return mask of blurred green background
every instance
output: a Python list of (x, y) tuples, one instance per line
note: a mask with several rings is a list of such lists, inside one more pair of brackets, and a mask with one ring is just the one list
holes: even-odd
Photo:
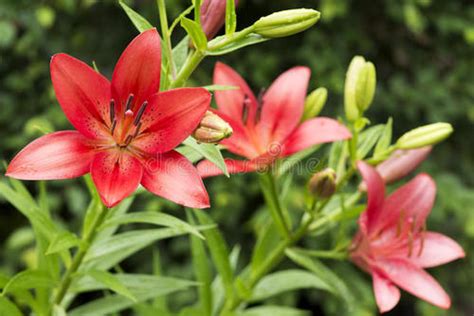
[[(395, 135), (422, 124), (443, 121), (452, 123), (456, 131), (449, 140), (437, 146), (430, 157), (420, 169), (433, 175), (438, 185), (437, 203), (428, 222), (429, 229), (439, 231), (456, 239), (468, 253), (467, 259), (430, 270), (453, 298), (453, 308), (445, 313), (404, 293), (401, 304), (387, 315), (471, 315), (474, 311), (474, 260), (470, 254), (474, 249), (474, 5), (472, 0), (435, 1), (431, 0), (361, 0), (357, 1), (343, 0), (300, 1), (296, 0), (241, 0), (238, 11), (239, 27), (248, 26), (259, 17), (281, 9), (296, 7), (311, 7), (322, 11), (322, 20), (312, 29), (300, 35), (242, 49), (220, 59), (237, 69), (257, 91), (266, 86), (282, 71), (294, 65), (309, 65), (313, 71), (311, 87), (324, 86), (329, 89), (329, 102), (322, 114), (336, 116), (342, 114), (342, 94), (346, 67), (354, 55), (359, 54), (374, 62), (377, 68), (378, 83), (375, 101), (367, 114), (373, 123), (384, 123), (390, 115), (394, 120)], [(116, 2), (112, 0), (52, 0), (48, 1), (14, 0), (0, 0), (0, 160), (7, 162), (27, 143), (47, 131), (68, 128), (68, 124), (55, 99), (49, 76), (49, 59), (56, 52), (66, 52), (89, 63), (95, 60), (100, 70), (109, 76), (121, 51), (137, 32)], [(252, 220), (263, 205), (255, 175), (238, 175), (230, 179), (218, 178), (207, 181), (213, 204), (210, 214), (222, 227), (230, 245), (240, 244), (245, 251), (253, 245)], [(0, 262), (3, 270), (12, 273), (32, 263), (28, 256), (33, 237), (25, 219), (8, 204), (0, 199)], [(54, 217), (77, 232), (88, 201), (87, 191), (81, 180), (48, 182)], [(351, 286), (360, 303), (353, 315), (371, 315), (375, 313), (369, 277), (349, 264), (329, 262)], [(187, 239), (179, 238), (161, 243), (157, 246), (161, 251), (165, 274), (192, 277)], [(339, 301), (325, 294), (308, 290), (279, 297), (278, 302), (312, 310), (314, 315), (338, 315)], [(182, 217), (182, 209), (162, 200), (144, 194), (133, 208), (164, 210)], [(154, 24), (158, 25), (155, 1), (149, 0), (127, 2)], [(151, 262), (150, 251), (146, 250), (126, 263), (125, 269), (149, 273)], [(213, 65), (217, 59), (208, 58), (194, 75), (192, 84), (210, 84)], [(298, 208), (303, 202), (303, 185), (291, 187), (287, 203)], [(183, 0), (168, 1), (170, 19), (190, 4)], [(192, 293), (174, 296), (172, 305), (180, 306), (193, 300)], [(250, 252), (243, 251), (242, 263)], [(37, 184), (28, 183), (34, 193)], [(299, 175), (301, 183), (309, 176)], [(175, 42), (184, 34), (179, 30)], [(330, 238), (322, 235), (322, 241)]]

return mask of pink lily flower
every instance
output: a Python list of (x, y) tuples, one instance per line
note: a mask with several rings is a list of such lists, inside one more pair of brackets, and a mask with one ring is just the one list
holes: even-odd
[(200, 208), (209, 207), (209, 197), (195, 167), (183, 156), (172, 150), (193, 132), (209, 107), (211, 96), (204, 88), (185, 88), (159, 92), (161, 65), (160, 37), (156, 30), (152, 29), (138, 35), (127, 47), (117, 63), (110, 81), (84, 63), (66, 54), (57, 54), (52, 57), (50, 67), (53, 86), (58, 100), (66, 116), (77, 131), (59, 131), (44, 136), (27, 145), (9, 164), (6, 175), (17, 179), (32, 180), (68, 179), (78, 177), (90, 172), (103, 202), (108, 207), (112, 207), (134, 192), (140, 183), (152, 193), (186, 206)]
[[(215, 96), (218, 109), (216, 113), (231, 125), (233, 132), (231, 137), (221, 142), (229, 151), (247, 159), (243, 160), (225, 159), (229, 173), (252, 172), (271, 165), (276, 159), (286, 157), (317, 144), (342, 140), (350, 138), (351, 134), (346, 127), (335, 120), (323, 117), (318, 117), (301, 122), (306, 94), (310, 76), (310, 70), (306, 67), (294, 67), (280, 75), (260, 98), (256, 98), (243, 78), (230, 67), (221, 63), (217, 63), (214, 72), (214, 84), (221, 85), (234, 86), (238, 88), (234, 90), (216, 91)], [(220, 170), (208, 161), (203, 161), (198, 164), (198, 169), (201, 176), (206, 177), (222, 174)]]
[(355, 237), (351, 249), (351, 259), (360, 267), (372, 276), (375, 299), (381, 313), (386, 312), (394, 308), (400, 298), (400, 288), (434, 305), (447, 310), (451, 304), (450, 297), (433, 277), (427, 273), (424, 269), (444, 264), (465, 256), (463, 249), (453, 240), (437, 232), (425, 231), (425, 221), (433, 206), (436, 192), (435, 184), (431, 177), (426, 174), (421, 174), (385, 198), (385, 186), (382, 178), (374, 168), (363, 162), (358, 162), (358, 168), (367, 186), (368, 203), (366, 209), (359, 219), (359, 231)]

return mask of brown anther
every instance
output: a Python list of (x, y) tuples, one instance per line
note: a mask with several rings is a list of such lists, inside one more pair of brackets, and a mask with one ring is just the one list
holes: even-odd
[(115, 120), (115, 103), (114, 99), (112, 99), (110, 100), (109, 109), (109, 117), (112, 125)]
[(146, 100), (141, 106), (134, 120), (133, 124), (136, 126), (139, 124), (141, 119), (148, 104), (148, 103)]
[(134, 96), (133, 94), (130, 94), (127, 99), (126, 104), (125, 112), (126, 111), (131, 110), (131, 107)]
[(249, 107), (250, 100), (248, 96), (249, 95), (245, 95), (244, 97), (242, 109), (242, 120), (245, 124), (247, 120), (248, 119)]

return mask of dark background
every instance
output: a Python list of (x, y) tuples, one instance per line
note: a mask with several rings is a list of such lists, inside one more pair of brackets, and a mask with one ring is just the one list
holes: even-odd
[[(474, 311), (474, 262), (470, 253), (474, 248), (474, 7), (473, 1), (394, 0), (372, 1), (329, 0), (317, 1), (275, 0), (241, 0), (238, 11), (239, 29), (247, 26), (260, 17), (275, 11), (295, 7), (316, 8), (322, 12), (322, 19), (315, 27), (299, 35), (246, 48), (219, 59), (239, 70), (256, 91), (268, 85), (280, 72), (294, 65), (309, 65), (313, 71), (311, 87), (323, 86), (329, 89), (329, 100), (322, 114), (334, 116), (342, 115), (342, 93), (346, 68), (353, 56), (359, 54), (374, 62), (377, 69), (378, 82), (375, 100), (367, 115), (373, 123), (383, 123), (393, 116), (395, 136), (419, 125), (440, 121), (450, 122), (456, 130), (451, 138), (436, 147), (421, 169), (432, 174), (438, 185), (437, 203), (428, 222), (429, 229), (444, 233), (459, 241), (468, 254), (466, 259), (430, 271), (450, 294), (454, 307), (446, 313), (404, 294), (400, 305), (388, 315), (471, 315)], [(100, 70), (109, 76), (121, 51), (137, 32), (117, 3), (111, 0), (58, 0), (52, 1), (0, 0), (0, 160), (7, 162), (27, 143), (47, 131), (68, 128), (68, 124), (55, 100), (49, 76), (49, 59), (56, 52), (66, 52), (89, 63), (95, 60)], [(213, 205), (210, 213), (221, 226), (229, 243), (243, 245), (243, 263), (252, 243), (253, 216), (263, 206), (255, 175), (213, 179), (207, 182)], [(26, 220), (7, 203), (0, 199), (0, 253), (3, 272), (11, 273), (32, 264), (31, 237)], [(49, 182), (50, 198), (55, 217), (77, 231), (88, 201), (87, 192), (81, 180)], [(371, 315), (375, 313), (369, 277), (347, 263), (328, 262), (350, 285), (359, 299), (354, 315)], [(323, 293), (308, 290), (278, 297), (279, 303), (315, 310), (313, 315), (336, 315), (339, 307), (337, 300)], [(160, 243), (166, 274), (191, 277), (187, 239), (180, 238)], [(168, 202), (146, 195), (135, 204), (138, 209), (161, 209), (182, 217), (182, 210)], [(127, 2), (155, 25), (159, 25), (155, 0)], [(193, 76), (192, 84), (210, 84), (213, 65), (217, 59), (209, 57)], [(150, 268), (150, 252), (144, 251), (126, 264), (128, 270), (147, 272)], [(293, 186), (288, 203), (296, 208), (302, 204), (302, 186)], [(175, 17), (189, 3), (182, 1), (168, 1), (170, 19)], [(194, 298), (191, 293), (171, 297), (171, 306), (181, 306)], [(37, 184), (28, 183), (34, 193)], [(180, 29), (174, 41), (178, 41), (182, 34)], [(300, 175), (302, 182), (309, 175)]]

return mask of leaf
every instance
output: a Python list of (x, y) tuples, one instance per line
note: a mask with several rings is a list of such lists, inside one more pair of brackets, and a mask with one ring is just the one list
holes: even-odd
[(392, 139), (392, 131), (393, 119), (389, 118), (386, 124), (385, 124), (383, 132), (378, 141), (374, 151), (374, 157), (378, 156), (382, 154), (387, 150), (391, 143)]
[(194, 227), (186, 222), (180, 219), (170, 215), (164, 213), (150, 212), (136, 212), (118, 216), (106, 221), (102, 227), (105, 227), (119, 225), (133, 223), (143, 223), (163, 226), (180, 229), (184, 231), (194, 235), (200, 238), (204, 238), (202, 234)]
[(185, 145), (191, 148), (195, 151), (214, 164), (229, 178), (229, 174), (222, 154), (217, 146), (212, 144), (198, 144), (196, 140), (192, 137), (188, 137), (183, 143)]
[(364, 131), (359, 135), (357, 150), (357, 159), (361, 159), (365, 158), (370, 151), (374, 147), (381, 135), (384, 130), (384, 124), (380, 124), (375, 126), (371, 127)]
[(154, 28), (145, 18), (125, 4), (123, 0), (119, 0), (119, 3), (129, 18), (140, 33), (146, 31), (146, 30)]
[(260, 301), (285, 292), (294, 290), (312, 288), (330, 291), (331, 289), (331, 285), (321, 278), (307, 271), (294, 269), (295, 270), (286, 270), (273, 273), (266, 276), (257, 284), (252, 294), (251, 301)]
[(3, 296), (0, 296), (0, 315), (9, 316), (21, 316), (23, 315), (19, 308), (7, 298)]
[(55, 282), (46, 271), (38, 270), (26, 270), (17, 274), (10, 279), (3, 289), (2, 295), (4, 295), (11, 291), (18, 290), (22, 290), (42, 288), (50, 288), (55, 286)]
[(346, 302), (348, 306), (352, 306), (352, 303), (354, 299), (351, 292), (343, 280), (318, 260), (309, 257), (300, 251), (292, 249), (287, 249), (285, 252), (288, 258), (289, 258), (297, 264), (307, 269), (330, 285), (331, 289), (331, 292), (337, 295), (342, 298)]
[(209, 91), (221, 91), (236, 90), (240, 88), (236, 86), (224, 85), (219, 85), (215, 84), (217, 85), (210, 85), (204, 86), (202, 87)]
[[(223, 283), (226, 295), (228, 298), (232, 298), (234, 295), (233, 278), (234, 280), (233, 270), (230, 263), (228, 247), (223, 237), (217, 227), (203, 232), (206, 239), (206, 243), (210, 251), (214, 263)], [(194, 214), (195, 214), (200, 224), (205, 225), (214, 224), (208, 215), (203, 211), (199, 210), (195, 210)]]
[(77, 246), (80, 244), (80, 240), (75, 234), (68, 232), (64, 231), (66, 232), (59, 233), (55, 235), (49, 245), (45, 254), (48, 255), (54, 254)]
[[(115, 276), (122, 284), (128, 288), (133, 295), (137, 298), (137, 302), (143, 302), (158, 297), (167, 295), (178, 291), (187, 289), (192, 286), (196, 286), (197, 283), (187, 280), (175, 278), (136, 274), (116, 274)], [(132, 306), (137, 303), (124, 298), (120, 295), (111, 295), (85, 304), (74, 309), (67, 314), (70, 316), (77, 316), (92, 315), (97, 316), (119, 312)], [(79, 293), (82, 292), (94, 291), (106, 289), (105, 285), (88, 276), (78, 280), (71, 288), (71, 292)]]
[(276, 316), (309, 316), (311, 312), (303, 310), (284, 306), (279, 306), (267, 305), (265, 306), (261, 306), (250, 308), (236, 314), (236, 316), (269, 316), (267, 315)]
[(101, 283), (114, 292), (130, 299), (136, 303), (137, 299), (124, 284), (122, 284), (120, 280), (113, 274), (106, 271), (96, 270), (90, 270), (85, 273), (89, 275), (97, 281)]
[(172, 52), (173, 60), (175, 64), (175, 68), (177, 72), (179, 72), (185, 63), (186, 60), (188, 55), (189, 47), (189, 38), (190, 37), (186, 36), (173, 48)]
[(334, 142), (331, 146), (329, 157), (328, 166), (336, 171), (337, 177), (341, 176), (345, 170), (345, 163), (349, 153), (348, 150), (347, 142), (343, 141), (337, 141), (339, 142)]
[(278, 244), (281, 239), (277, 229), (273, 221), (268, 220), (262, 228), (258, 236), (256, 244), (253, 251), (251, 262), (251, 271), (255, 272), (267, 258), (269, 254)]
[(214, 56), (224, 55), (244, 47), (264, 42), (270, 39), (269, 38), (265, 38), (259, 35), (254, 33), (250, 33), (242, 38), (231, 42), (231, 43), (224, 46), (223, 47), (213, 48), (213, 46), (217, 46), (220, 41), (227, 39), (225, 35), (214, 38), (208, 45), (208, 49), (205, 55)]
[(196, 48), (200, 51), (205, 51), (207, 47), (207, 38), (200, 25), (194, 21), (184, 17), (181, 20), (181, 26), (185, 29), (187, 33), (190, 37)]
[(225, 32), (226, 36), (231, 35), (235, 33), (236, 27), (237, 22), (236, 22), (235, 1), (236, 0), (226, 0), (225, 24)]
[(67, 314), (64, 308), (60, 306), (56, 305), (54, 305), (53, 310), (53, 316), (67, 316)]

